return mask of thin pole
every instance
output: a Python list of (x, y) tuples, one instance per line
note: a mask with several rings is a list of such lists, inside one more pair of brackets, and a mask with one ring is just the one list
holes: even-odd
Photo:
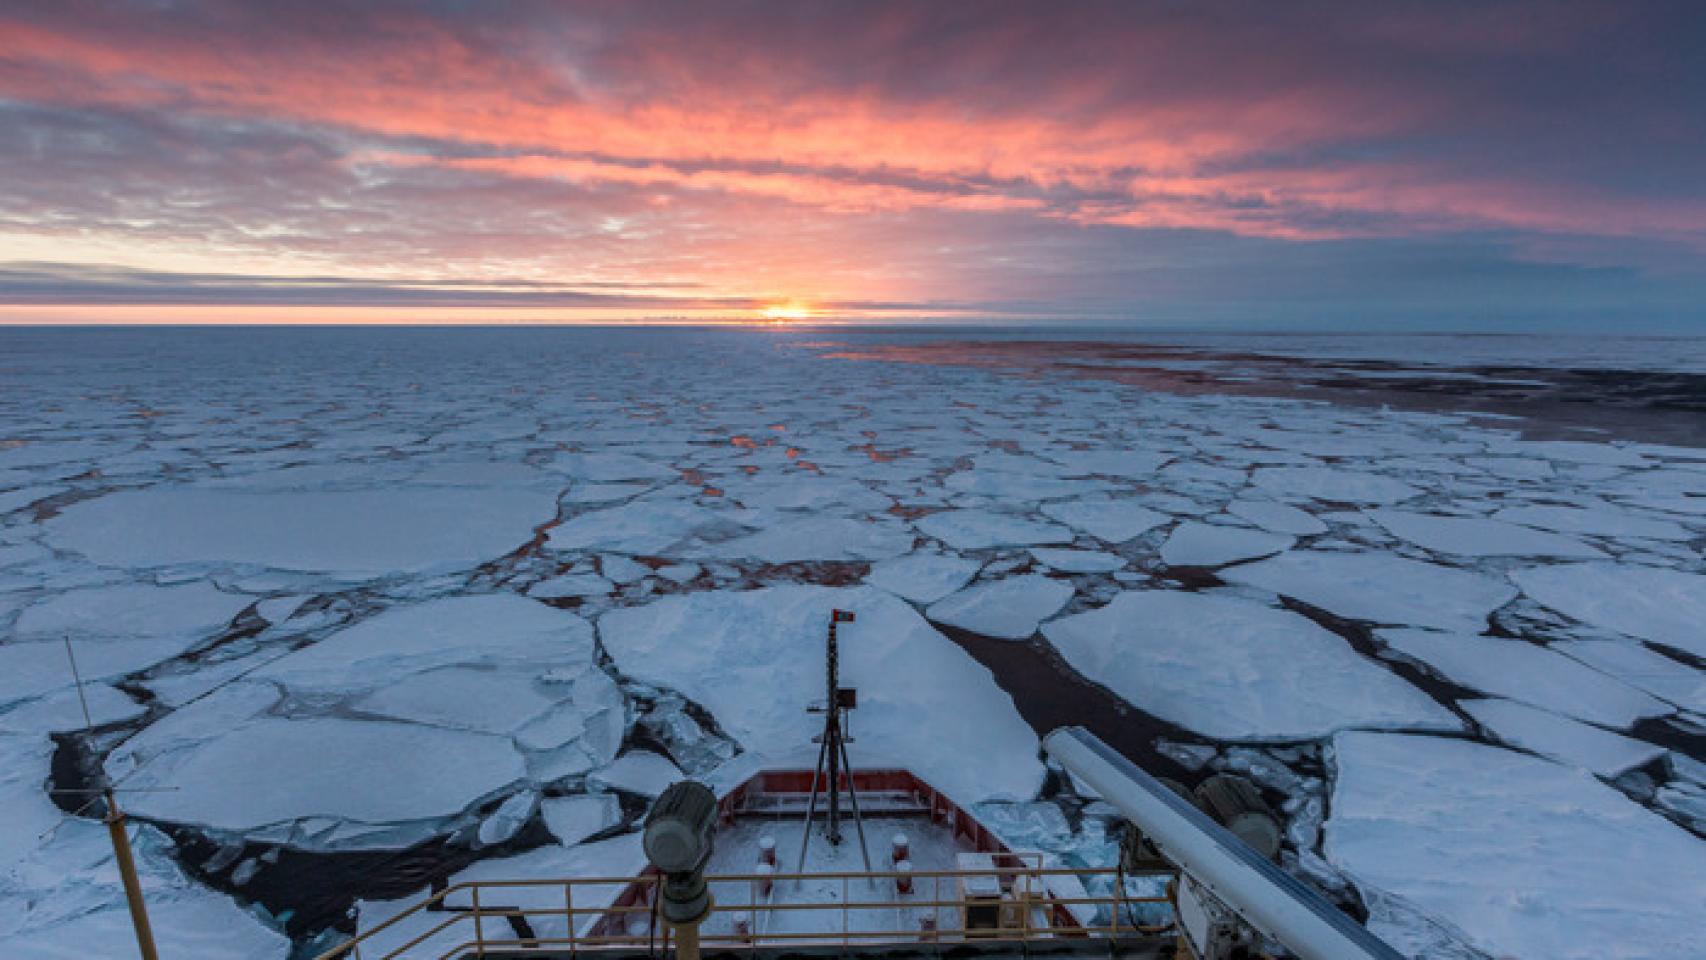
[[(874, 872), (871, 865), (862, 819), (857, 800), (857, 792), (853, 782), (852, 775), (849, 771), (848, 784), (848, 793), (851, 802), (866, 873)], [(845, 767), (851, 772), (852, 766), (846, 754), (845, 740), (840, 743)]]
[(141, 960), (159, 960), (126, 829), (126, 819), (119, 807), (112, 791), (108, 789), (105, 793), (107, 813), (105, 817), (131, 916)]
[[(125, 816), (111, 787), (103, 789), (107, 812), (104, 818), (125, 893), (141, 960), (159, 960), (147, 911), (128, 836)], [(74, 683), (85, 720), (86, 733), (92, 733), (92, 722), (69, 634), (63, 638)]]
[(820, 745), (820, 752), (814, 772), (812, 788), (808, 804), (808, 810), (802, 834), (802, 844), (796, 873), (803, 873), (809, 844), (810, 830), (819, 788), (819, 781), (824, 768), (827, 740), (821, 740)]
[(838, 649), (837, 624), (833, 612), (828, 630), (826, 666), (826, 724), (824, 738), (828, 753), (828, 785), (827, 838), (833, 846), (841, 843), (839, 793), (840, 789), (841, 739), (839, 726), (840, 708), (838, 696)]

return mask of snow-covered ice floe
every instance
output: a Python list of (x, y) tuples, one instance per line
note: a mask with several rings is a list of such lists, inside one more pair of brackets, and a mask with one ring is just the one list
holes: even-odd
[(1411, 625), (1477, 631), (1485, 628), (1489, 614), (1517, 596), (1515, 587), (1484, 575), (1377, 552), (1294, 550), (1269, 559), (1229, 568), (1221, 574), (1223, 579), (1289, 596), (1345, 618), (1392, 625)]
[(722, 591), (663, 598), (644, 605), (609, 611), (598, 622), (599, 637), (621, 671), (638, 679), (678, 691), (706, 708), (745, 751), (811, 766), (810, 724), (802, 721), (807, 704), (823, 700), (824, 640), (831, 609), (853, 610), (858, 620), (839, 629), (841, 681), (860, 690), (860, 705), (852, 721), (857, 738), (855, 764), (900, 764), (956, 796), (970, 798), (1030, 798), (1042, 780), (1037, 737), (984, 667), (936, 631), (906, 603), (878, 589), (787, 586), (748, 591)]
[(183, 564), (220, 564), (328, 574), (348, 580), (462, 569), (502, 555), (530, 538), (533, 528), (556, 517), (556, 493), (535, 488), (413, 488), (341, 491), (245, 490), (193, 485), (119, 492), (70, 506), (46, 525), (50, 544), (107, 566), (145, 569)]
[(287, 838), (299, 846), (332, 848), (407, 843), (433, 835), (484, 801), (520, 784), (588, 772), (614, 759), (626, 733), (627, 711), (622, 692), (596, 663), (592, 627), (579, 617), (510, 593), (443, 598), (394, 607), (274, 660), (151, 724), (108, 757), (107, 767), (116, 777), (136, 770), (132, 784), (174, 789), (142, 793), (133, 805), (142, 815), (230, 834)]
[(1542, 604), (1585, 623), (1680, 649), (1706, 658), (1706, 575), (1651, 567), (1596, 563), (1538, 567), (1516, 571), (1511, 576), (1526, 595)]
[(1035, 633), (1039, 622), (1057, 613), (1071, 598), (1074, 591), (1071, 583), (1039, 574), (1027, 574), (974, 584), (930, 606), (926, 614), (931, 620), (990, 636), (1005, 639), (1024, 639)]
[(1153, 590), (1123, 592), (1105, 607), (1044, 624), (1043, 634), (1076, 670), (1147, 712), (1207, 736), (1225, 740), (1296, 740), (1317, 738), (1348, 727), (1454, 730), (1462, 726), (1455, 716), (1393, 673), (1360, 656), (1343, 640), (1297, 614), (1238, 598)]
[(1170, 566), (1192, 566), (1215, 567), (1275, 554), (1288, 549), (1296, 541), (1292, 536), (1269, 533), (1244, 527), (1188, 521), (1178, 526), (1163, 545), (1160, 554), (1163, 562)]
[[(1359, 884), (1395, 896), (1455, 929), (1469, 944), (1490, 955), (1575, 960), (1669, 960), (1706, 955), (1706, 886), (1706, 847), (1682, 828), (1646, 810), (1583, 771), (1519, 753), (1459, 739), (1372, 732), (1344, 732), (1333, 739), (1335, 777), (1324, 848), (1327, 858)], [(1401, 950), (1423, 934), (1413, 927), (1376, 912), (1370, 927)]]
[(1592, 723), (1625, 729), (1641, 718), (1669, 714), (1671, 706), (1616, 679), (1566, 656), (1526, 641), (1416, 629), (1377, 630), (1377, 637), (1399, 652), (1423, 662), (1443, 676), (1461, 686), (1526, 703)]

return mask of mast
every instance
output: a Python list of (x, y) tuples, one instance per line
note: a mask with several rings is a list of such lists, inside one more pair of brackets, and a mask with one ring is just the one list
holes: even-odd
[[(117, 801), (113, 786), (107, 780), (103, 770), (95, 791), (105, 800), (103, 822), (107, 825), (116, 863), (122, 882), (141, 960), (159, 960), (132, 849), (128, 837), (127, 820)], [(92, 735), (93, 725), (69, 636), (64, 638), (69, 663), (85, 722), (85, 734)]]
[(852, 767), (847, 753), (843, 714), (857, 705), (856, 689), (839, 687), (839, 663), (838, 624), (856, 620), (853, 612), (836, 609), (831, 611), (826, 641), (826, 697), (821, 707), (808, 707), (808, 712), (822, 711), (825, 716), (824, 730), (815, 740), (820, 746), (803, 833), (798, 872), (803, 872), (820, 783), (826, 788), (826, 812), (825, 837), (833, 845), (839, 845), (842, 839), (840, 830), (842, 779), (846, 777), (846, 793), (851, 806), (866, 870), (870, 871), (870, 860), (855, 788), (852, 781)]

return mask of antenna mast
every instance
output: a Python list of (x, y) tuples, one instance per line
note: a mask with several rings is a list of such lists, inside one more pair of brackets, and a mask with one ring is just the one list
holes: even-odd
[[(107, 825), (115, 857), (125, 893), (141, 960), (159, 960), (132, 850), (129, 842), (125, 816), (118, 804), (113, 787), (106, 779), (103, 771), (100, 777), (98, 790), (106, 802), (103, 822)], [(85, 721), (85, 735), (92, 735), (93, 725), (69, 636), (64, 638), (69, 663)]]
[[(803, 872), (821, 782), (825, 787), (827, 812), (825, 836), (833, 846), (842, 841), (840, 803), (844, 776), (846, 793), (851, 805), (866, 871), (870, 871), (870, 860), (846, 745), (849, 739), (845, 734), (845, 712), (857, 706), (857, 689), (839, 687), (839, 658), (837, 628), (840, 623), (855, 621), (854, 612), (836, 609), (831, 611), (826, 642), (826, 698), (821, 708), (825, 716), (824, 730), (815, 740), (820, 746), (802, 839), (798, 872)], [(820, 708), (812, 706), (808, 712), (817, 712)]]

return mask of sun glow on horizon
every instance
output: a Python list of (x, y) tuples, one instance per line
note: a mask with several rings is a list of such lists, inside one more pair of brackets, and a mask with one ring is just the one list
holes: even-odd
[(815, 311), (809, 306), (797, 300), (790, 300), (769, 305), (761, 309), (760, 316), (766, 321), (772, 323), (785, 323), (809, 319), (815, 315)]

